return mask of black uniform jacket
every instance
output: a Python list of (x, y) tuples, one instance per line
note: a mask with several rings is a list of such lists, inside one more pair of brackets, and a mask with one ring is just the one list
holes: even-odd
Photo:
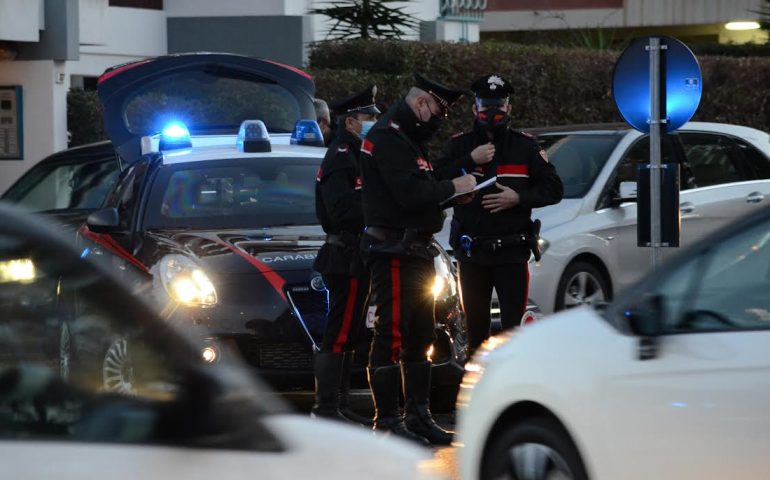
[[(469, 155), (473, 149), (490, 141), (484, 130), (477, 128), (470, 132), (455, 135), (450, 140), (440, 166), (442, 169), (453, 168), (462, 168), (476, 176), (478, 183), (496, 175), (498, 183), (509, 187), (518, 193), (521, 202), (516, 206), (493, 214), (482, 206), (482, 197), (487, 194), (501, 192), (496, 186), (490, 186), (478, 192), (472, 202), (454, 207), (454, 211), (450, 241), (459, 260), (484, 261), (484, 253), (475, 251), (470, 258), (463, 256), (458, 239), (463, 235), (488, 239), (507, 237), (523, 233), (531, 233), (531, 209), (558, 203), (563, 195), (563, 185), (553, 166), (534, 138), (524, 133), (509, 128), (494, 138), (495, 152), (493, 160), (486, 165), (476, 165)], [(493, 256), (496, 263), (526, 261), (529, 257), (529, 250), (526, 245), (495, 252)]]
[(337, 244), (325, 243), (319, 251), (313, 268), (323, 274), (346, 275), (358, 276), (365, 271), (360, 256), (358, 236), (363, 230), (364, 223), (361, 201), (361, 182), (359, 162), (359, 156), (361, 140), (346, 130), (341, 130), (336, 138), (330, 145), (316, 177), (316, 213), (324, 231), (328, 234), (333, 234), (341, 238), (346, 243), (344, 247)]
[(366, 225), (398, 229), (412, 229), (429, 235), (441, 230), (445, 216), (440, 203), (454, 194), (454, 187), (450, 179), (441, 179), (434, 172), (426, 150), (419, 140), (423, 124), (414, 114), (403, 98), (387, 111), (373, 127), (361, 146), (361, 168), (363, 184), (363, 208)]

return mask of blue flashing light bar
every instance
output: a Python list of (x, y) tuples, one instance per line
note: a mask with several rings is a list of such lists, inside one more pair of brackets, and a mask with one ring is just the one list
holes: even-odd
[(187, 128), (182, 122), (174, 122), (167, 125), (162, 129), (159, 144), (159, 149), (162, 151), (186, 148), (191, 148), (192, 146), (189, 130)]
[(260, 120), (245, 120), (240, 127), (236, 142), (238, 150), (249, 153), (256, 152), (271, 152), (271, 146), (270, 139), (265, 124)]
[(295, 125), (293, 132), (290, 139), (290, 143), (293, 145), (317, 146), (324, 147), (324, 140), (319, 124), (314, 120), (299, 120)]

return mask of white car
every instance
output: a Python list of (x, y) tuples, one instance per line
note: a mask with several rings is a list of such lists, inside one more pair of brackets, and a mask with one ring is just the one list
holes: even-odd
[(508, 478), (519, 479), (693, 480), (727, 478), (734, 480), (766, 478), (770, 469), (770, 223), (770, 210), (766, 209), (736, 222), (700, 243), (623, 293), (601, 313), (587, 306), (562, 312), (511, 333), (489, 339), (467, 366), (458, 401), (457, 443), (460, 467), (463, 480)]
[[(546, 150), (564, 185), (564, 198), (559, 204), (534, 210), (533, 217), (542, 220), (541, 246), (544, 250), (541, 262), (531, 261), (529, 296), (544, 314), (584, 304), (595, 305), (609, 301), (613, 295), (640, 278), (651, 268), (651, 249), (637, 246), (637, 204), (619, 199), (620, 182), (636, 182), (636, 164), (649, 162), (649, 137), (624, 124), (610, 125), (552, 127), (531, 130)], [(682, 164), (680, 182), (681, 246), (689, 245), (742, 214), (765, 208), (770, 201), (770, 135), (759, 130), (727, 124), (691, 122), (666, 138), (662, 145), (662, 162)], [(449, 220), (444, 231), (437, 236), (446, 249)], [(680, 248), (664, 248), (664, 261), (676, 253)]]
[[(366, 478), (447, 478), (434, 462), (429, 451), (397, 439), (376, 437), (365, 429), (291, 413), (272, 393), (252, 378), (242, 366), (218, 364), (204, 367), (199, 351), (117, 282), (61, 239), (61, 227), (33, 218), (31, 214), (0, 205), (0, 453), (2, 478), (45, 479), (141, 479)], [(96, 361), (94, 356), (73, 356), (68, 350), (70, 332), (60, 319), (72, 314), (81, 328), (81, 353), (109, 338), (121, 339), (113, 360)], [(119, 364), (123, 390), (105, 391), (101, 377), (111, 372)]]

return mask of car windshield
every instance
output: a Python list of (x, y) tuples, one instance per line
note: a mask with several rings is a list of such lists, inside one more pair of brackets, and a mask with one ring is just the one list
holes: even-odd
[(554, 166), (562, 181), (564, 188), (564, 198), (582, 198), (590, 189), (621, 137), (616, 134), (588, 134), (569, 133), (565, 134), (538, 134), (538, 142), (547, 152), (549, 160)]
[(116, 181), (119, 171), (119, 166), (115, 156), (102, 159), (68, 163), (44, 164), (34, 167), (4, 194), (3, 199), (23, 206), (34, 211), (47, 211), (85, 209), (96, 209), (101, 206), (107, 194)]
[(145, 229), (161, 229), (260, 228), (279, 225), (314, 225), (318, 223), (315, 213), (314, 199), (315, 177), (322, 158), (263, 157), (265, 158), (233, 159), (188, 163), (163, 167), (154, 184), (145, 219)]

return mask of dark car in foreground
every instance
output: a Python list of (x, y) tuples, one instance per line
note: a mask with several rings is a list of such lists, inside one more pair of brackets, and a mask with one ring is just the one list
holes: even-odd
[[(232, 479), (262, 478), (375, 479), (446, 479), (431, 459), (430, 452), (397, 439), (376, 438), (361, 428), (290, 413), (286, 406), (239, 364), (202, 366), (196, 349), (103, 269), (83, 258), (58, 232), (58, 226), (26, 211), (0, 204), (0, 454), (3, 478), (112, 479), (204, 479), (223, 476)], [(62, 314), (69, 309), (78, 309), (72, 326), (101, 332), (100, 336), (126, 338), (127, 372), (133, 372), (131, 392), (104, 390), (100, 376), (103, 364), (98, 357), (80, 358), (83, 370), (69, 370), (66, 353), (71, 342), (85, 340), (68, 335)]]

